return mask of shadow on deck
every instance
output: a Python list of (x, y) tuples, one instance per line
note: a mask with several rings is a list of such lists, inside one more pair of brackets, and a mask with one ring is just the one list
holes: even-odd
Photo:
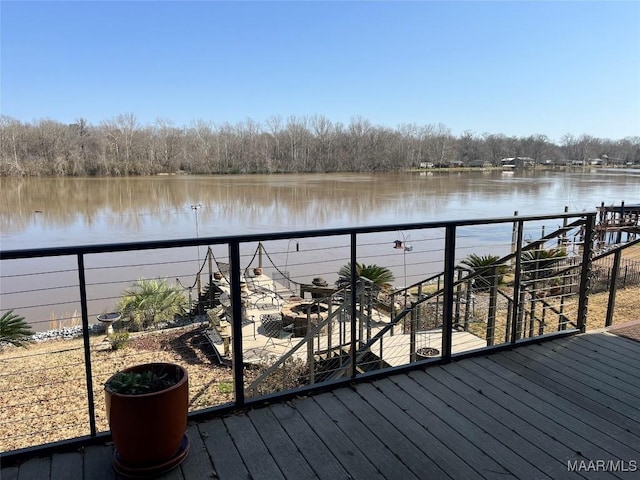
[[(191, 451), (184, 464), (161, 478), (166, 479), (344, 479), (484, 479), (637, 478), (640, 465), (640, 343), (606, 333), (589, 333), (463, 360), (319, 394), (190, 425)], [(29, 460), (21, 465), (2, 469), (1, 480), (54, 479), (79, 479), (96, 480), (116, 478), (110, 466), (112, 446), (106, 445)]]

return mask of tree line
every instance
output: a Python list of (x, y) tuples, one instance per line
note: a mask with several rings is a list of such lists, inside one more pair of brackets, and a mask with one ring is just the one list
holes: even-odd
[(432, 125), (401, 124), (397, 128), (375, 125), (362, 117), (353, 117), (348, 125), (331, 121), (322, 115), (281, 117), (273, 115), (262, 124), (250, 119), (235, 124), (227, 123), (217, 124), (200, 120), (192, 122), (188, 127), (178, 127), (168, 120), (159, 119), (151, 125), (142, 125), (134, 114), (126, 113), (94, 125), (79, 117), (72, 125), (45, 118), (29, 123), (6, 116), (0, 116), (0, 176), (122, 176), (182, 172), (194, 174), (350, 172), (373, 172), (396, 171), (423, 166), (498, 166), (504, 157), (528, 157), (538, 162), (567, 160), (584, 162), (597, 157), (615, 164), (640, 163), (640, 136), (615, 140), (566, 134), (557, 145), (544, 135), (537, 134), (526, 137), (511, 137), (501, 134), (465, 132), (455, 137), (444, 124)]

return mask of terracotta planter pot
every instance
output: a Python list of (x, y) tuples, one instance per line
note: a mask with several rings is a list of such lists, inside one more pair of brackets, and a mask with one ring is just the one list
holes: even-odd
[(112, 392), (105, 386), (106, 409), (113, 440), (121, 462), (136, 468), (165, 464), (178, 454), (186, 431), (189, 396), (188, 391), (188, 373), (182, 366), (169, 363), (151, 363), (128, 368), (122, 371), (141, 373), (150, 369), (167, 374), (179, 379), (176, 384), (159, 392), (135, 395), (128, 395)]

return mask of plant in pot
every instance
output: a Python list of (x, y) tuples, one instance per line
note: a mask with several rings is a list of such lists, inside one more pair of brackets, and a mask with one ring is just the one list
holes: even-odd
[(187, 417), (189, 400), (187, 371), (180, 365), (169, 363), (149, 363), (128, 368), (111, 376), (105, 384), (106, 411), (115, 448), (113, 459), (114, 470), (123, 476), (132, 478), (141, 478), (157, 476), (179, 465), (188, 456), (189, 440), (186, 434)]

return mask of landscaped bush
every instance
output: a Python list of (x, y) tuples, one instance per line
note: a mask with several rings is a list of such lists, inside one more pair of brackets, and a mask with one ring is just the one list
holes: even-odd
[(112, 350), (119, 350), (124, 348), (128, 345), (129, 341), (129, 332), (125, 331), (119, 331), (111, 334), (107, 337)]
[(124, 320), (129, 320), (129, 329), (135, 331), (145, 329), (156, 325), (162, 322), (172, 322), (176, 316), (185, 313), (187, 306), (187, 300), (183, 292), (175, 286), (170, 286), (164, 279), (138, 279), (133, 286), (125, 291), (119, 301), (118, 308)]

